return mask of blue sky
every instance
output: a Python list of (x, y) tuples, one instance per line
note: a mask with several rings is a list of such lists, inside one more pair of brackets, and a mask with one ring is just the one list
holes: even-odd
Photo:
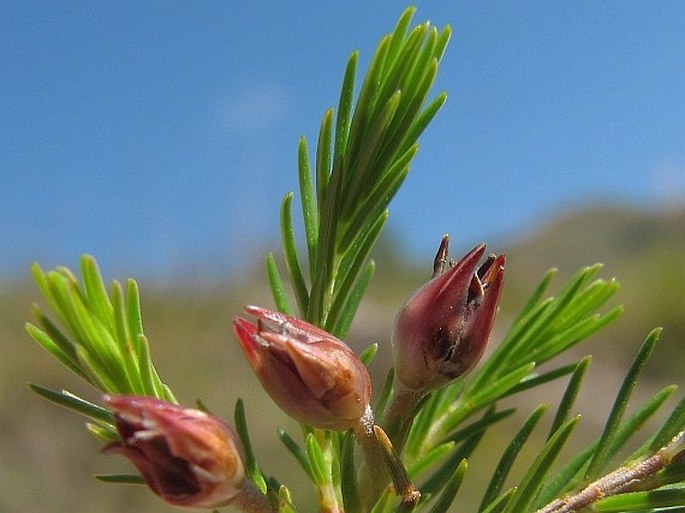
[[(360, 49), (362, 72), (381, 35), (391, 30), (406, 3), (393, 1), (270, 2), (92, 1), (53, 2), (12, 0), (0, 3), (0, 277), (25, 275), (30, 261), (76, 266), (79, 253), (94, 253), (108, 275), (167, 279), (180, 269), (207, 278), (209, 271), (233, 272), (276, 245), (279, 203), (285, 192), (296, 189), (296, 144), (304, 134), (313, 146), (323, 111), (337, 102), (342, 72), (350, 51)], [(441, 233), (450, 232), (459, 249), (481, 240), (503, 244), (564, 209), (598, 200), (629, 201), (656, 208), (685, 202), (685, 2), (675, 1), (645, 2), (434, 2), (419, 2), (415, 20), (452, 25), (454, 31), (434, 92), (448, 91), (448, 102), (424, 135), (409, 178), (391, 208), (389, 228), (410, 255), (431, 258)]]

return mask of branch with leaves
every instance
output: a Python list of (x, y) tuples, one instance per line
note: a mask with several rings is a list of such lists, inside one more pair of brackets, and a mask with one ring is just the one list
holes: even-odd
[[(474, 494), (462, 486), (471, 458), (492, 458), (493, 473), (477, 509), (479, 513), (667, 512), (685, 509), (685, 399), (681, 399), (662, 423), (627, 460), (614, 461), (639, 428), (655, 416), (677, 389), (666, 386), (628, 414), (632, 393), (661, 333), (658, 329), (648, 335), (625, 376), (600, 437), (563, 463), (557, 460), (580, 420), (573, 408), (591, 360), (589, 355), (572, 364), (557, 364), (558, 357), (619, 317), (622, 308), (603, 310), (618, 288), (616, 281), (597, 278), (601, 265), (583, 268), (555, 294), (547, 295), (555, 271), (546, 274), (493, 352), (480, 363), (495, 319), (504, 281), (505, 256), (485, 254), (485, 245), (477, 246), (458, 261), (450, 260), (447, 235), (440, 243), (430, 277), (399, 310), (392, 336), (393, 365), (383, 383), (373, 384), (366, 368), (378, 352), (392, 349), (375, 345), (357, 356), (344, 341), (376, 267), (370, 257), (388, 216), (388, 205), (406, 177), (421, 134), (447, 98), (444, 93), (428, 98), (451, 34), (449, 26), (440, 31), (426, 23), (410, 28), (414, 9), (405, 10), (393, 32), (380, 40), (355, 101), (358, 54), (353, 52), (346, 66), (338, 108), (324, 113), (313, 161), (304, 137), (299, 143), (298, 164), (305, 247), (299, 250), (293, 222), (292, 193), (286, 194), (280, 211), (285, 272), (281, 272), (272, 253), (265, 261), (276, 310), (251, 305), (233, 322), (234, 334), (257, 378), (276, 404), (302, 424), (302, 438), (280, 430), (278, 436), (317, 492), (318, 512), (381, 513), (420, 511), (435, 513), (457, 510), (462, 494)], [(315, 508), (297, 504), (286, 482), (264, 472), (255, 457), (243, 402), (238, 398), (232, 424), (214, 415), (201, 405), (182, 406), (156, 372), (143, 328), (138, 284), (114, 282), (108, 292), (93, 257), (82, 257), (80, 279), (64, 267), (46, 273), (35, 264), (32, 274), (56, 321), (36, 306), (36, 324), (27, 324), (27, 331), (40, 345), (103, 395), (100, 405), (68, 392), (30, 385), (42, 397), (87, 417), (89, 431), (104, 444), (104, 452), (128, 457), (139, 473), (97, 476), (106, 482), (145, 484), (168, 503), (185, 507), (214, 509), (226, 506), (248, 512), (309, 512)], [(515, 413), (505, 400), (561, 378), (568, 380), (545, 440), (521, 477), (509, 475), (523, 448), (548, 408), (545, 403), (532, 410), (501, 454), (473, 454), (489, 430)]]

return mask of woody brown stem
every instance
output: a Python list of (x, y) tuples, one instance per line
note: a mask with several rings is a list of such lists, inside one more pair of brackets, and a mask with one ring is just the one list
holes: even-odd
[(633, 491), (653, 489), (661, 485), (655, 481), (648, 483), (649, 478), (668, 465), (675, 459), (685, 457), (682, 447), (685, 442), (685, 430), (677, 436), (666, 446), (651, 456), (635, 464), (622, 467), (595, 481), (576, 494), (555, 500), (535, 513), (574, 513), (582, 510), (603, 497), (611, 496)]

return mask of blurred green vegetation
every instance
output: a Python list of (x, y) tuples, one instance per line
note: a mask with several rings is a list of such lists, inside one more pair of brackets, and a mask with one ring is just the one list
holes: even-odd
[[(597, 436), (626, 367), (648, 331), (658, 325), (666, 328), (660, 346), (646, 372), (651, 383), (641, 383), (644, 396), (667, 383), (682, 384), (685, 348), (685, 208), (656, 212), (619, 205), (602, 205), (569, 212), (528, 233), (489, 248), (494, 251), (507, 253), (507, 280), (493, 344), (542, 275), (549, 267), (559, 267), (558, 285), (581, 266), (603, 261), (605, 277), (617, 276), (622, 286), (616, 301), (626, 305), (626, 312), (618, 321), (573, 352), (575, 357), (588, 353), (595, 357), (578, 407), (584, 415), (584, 437)], [(144, 487), (103, 484), (90, 477), (94, 474), (131, 470), (126, 460), (100, 454), (100, 445), (83, 429), (83, 419), (45, 402), (25, 388), (28, 380), (53, 388), (67, 388), (97, 402), (98, 396), (28, 338), (23, 327), (39, 294), (29, 279), (2, 284), (0, 296), (0, 511), (7, 513), (103, 512), (134, 511), (138, 513), (170, 510)], [(278, 425), (297, 435), (299, 428), (271, 403), (253, 376), (232, 336), (231, 321), (245, 303), (272, 305), (262, 268), (248, 271), (242, 281), (199, 287), (158, 287), (139, 279), (145, 325), (158, 371), (184, 404), (193, 404), (197, 398), (222, 417), (231, 419), (235, 398), (244, 398), (258, 460), (267, 473), (272, 473), (292, 486), (298, 504), (305, 504), (312, 492), (304, 480), (296, 481), (300, 471), (275, 436)], [(379, 385), (389, 364), (389, 330), (399, 304), (430, 274), (431, 262), (407, 262), (388, 239), (377, 250), (377, 273), (348, 340), (358, 351), (377, 341), (382, 348), (370, 371)], [(548, 400), (554, 406), (565, 383), (558, 383), (525, 400), (527, 409), (522, 409), (515, 422), (521, 423), (532, 405)], [(471, 482), (497, 462), (479, 458), (477, 452), (471, 463)], [(503, 436), (485, 442), (490, 457), (504, 444), (513, 427), (502, 427)], [(457, 238), (453, 238), (454, 258), (467, 250)], [(445, 226), (456, 231), (459, 226)]]

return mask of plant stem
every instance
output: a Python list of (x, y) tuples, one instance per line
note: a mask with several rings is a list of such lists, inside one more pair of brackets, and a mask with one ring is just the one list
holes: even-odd
[(417, 405), (426, 394), (420, 391), (411, 390), (399, 384), (397, 384), (391, 402), (385, 413), (383, 421), (383, 425), (386, 432), (398, 453), (402, 451), (414, 416)]
[(647, 487), (645, 481), (671, 463), (675, 459), (684, 458), (685, 430), (678, 435), (666, 446), (651, 456), (633, 465), (624, 466), (598, 479), (576, 494), (568, 497), (557, 499), (540, 509), (535, 513), (574, 513), (582, 510), (602, 498), (628, 492), (659, 487), (661, 483), (655, 483)]

